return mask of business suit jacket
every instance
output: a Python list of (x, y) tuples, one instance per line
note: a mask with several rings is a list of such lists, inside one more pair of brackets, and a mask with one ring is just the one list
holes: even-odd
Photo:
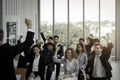
[(1, 46), (0, 47), (0, 79), (3, 80), (16, 80), (15, 71), (14, 72), (13, 62), (13, 58), (18, 54), (25, 50), (26, 48), (30, 47), (33, 43), (33, 39), (34, 33), (29, 31), (28, 30), (25, 42), (18, 44), (20, 45), (11, 46), (8, 44), (7, 43)]
[[(102, 52), (103, 55), (106, 56), (107, 61), (110, 57), (112, 48), (113, 48), (113, 44), (112, 43), (108, 43), (106, 47), (104, 45)], [(91, 56), (95, 55), (94, 54), (94, 50), (91, 54), (90, 52), (89, 58), (90, 60)]]
[[(61, 59), (61, 58), (64, 54), (64, 52), (63, 45), (59, 44), (56, 46), (60, 47), (60, 49), (57, 54), (58, 55), (60, 55), (56, 57), (59, 59)], [(55, 52), (56, 45), (53, 46), (55, 46), (54, 50)]]
[[(103, 66), (106, 71), (106, 77), (108, 78), (112, 77), (112, 73), (111, 72), (112, 68), (108, 61), (107, 57), (102, 53), (101, 57), (100, 55), (100, 60)], [(86, 69), (86, 74), (89, 74), (91, 78), (92, 76), (94, 65), (94, 63), (95, 53), (91, 53), (93, 54), (89, 60), (88, 59), (88, 63)]]
[[(45, 59), (43, 55), (41, 53), (40, 56), (38, 68), (38, 71), (36, 75), (34, 76), (39, 76), (37, 75), (41, 76), (39, 75), (44, 75), (45, 71)], [(32, 71), (33, 63), (35, 58), (35, 54), (31, 59), (29, 67), (27, 73), (28, 71), (29, 76)]]
[(20, 55), (18, 63), (17, 68), (26, 68), (27, 66), (27, 62), (25, 56)]
[(46, 67), (47, 66), (49, 67), (47, 68), (51, 71), (50, 72), (54, 71), (54, 64), (55, 64), (53, 60), (53, 57), (55, 52), (53, 50), (49, 51), (50, 50), (45, 50), (44, 49), (43, 54), (45, 58)]

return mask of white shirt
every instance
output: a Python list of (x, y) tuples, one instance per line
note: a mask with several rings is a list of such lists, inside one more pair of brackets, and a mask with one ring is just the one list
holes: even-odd
[(106, 72), (100, 60), (101, 53), (100, 55), (96, 55), (94, 60), (94, 64), (92, 77), (100, 77), (98, 78), (102, 77), (106, 77), (105, 71)]
[(40, 58), (40, 54), (39, 56), (35, 56), (35, 58), (33, 62), (33, 66), (32, 71), (38, 72), (38, 67)]

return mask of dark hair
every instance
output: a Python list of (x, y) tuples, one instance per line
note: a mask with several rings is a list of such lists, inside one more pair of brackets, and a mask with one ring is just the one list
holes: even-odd
[(36, 47), (40, 49), (41, 49), (39, 45), (35, 45), (31, 48), (34, 49)]
[(4, 32), (1, 28), (0, 30), (0, 40), (3, 40), (3, 36)]
[(54, 44), (52, 43), (47, 43), (47, 46), (50, 45), (54, 47)]
[(76, 49), (77, 55), (79, 53), (78, 49), (77, 49), (79, 45), (82, 47), (82, 52), (84, 52), (84, 48), (83, 44), (77, 44)]
[(100, 40), (97, 38), (96, 38), (92, 40), (94, 41), (92, 42), (96, 42), (100, 43)]
[(80, 38), (79, 40), (85, 41), (84, 38)]
[(95, 44), (95, 46), (100, 46), (101, 49), (103, 49), (103, 46), (100, 44)]
[(49, 36), (51, 37), (47, 38), (53, 40), (53, 37)]
[(59, 40), (59, 36), (56, 35), (52, 38), (58, 38)]

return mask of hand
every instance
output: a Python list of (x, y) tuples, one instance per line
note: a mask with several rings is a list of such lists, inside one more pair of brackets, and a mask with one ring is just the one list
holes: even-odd
[(20, 35), (19, 39), (20, 41), (23, 37), (23, 35)]
[(25, 24), (27, 25), (27, 29), (32, 29), (32, 21), (29, 19), (25, 18)]
[(73, 41), (71, 39), (70, 42), (67, 46), (68, 47), (70, 47), (73, 43)]
[(106, 33), (107, 38), (110, 39), (109, 33)]
[(90, 34), (90, 37), (93, 38), (93, 34)]
[(106, 40), (108, 39), (104, 36), (101, 37)]
[(28, 62), (27, 61), (26, 66), (29, 66), (31, 64)]
[(63, 79), (72, 77), (72, 75), (67, 75), (69, 74), (66, 75), (65, 73), (65, 77), (64, 75)]
[(89, 74), (86, 75), (87, 80), (91, 79), (90, 78)]
[(33, 77), (34, 79), (35, 76), (33, 72), (32, 74), (31, 72), (30, 77)]
[(60, 46), (56, 46), (56, 51), (59, 51), (60, 50)]

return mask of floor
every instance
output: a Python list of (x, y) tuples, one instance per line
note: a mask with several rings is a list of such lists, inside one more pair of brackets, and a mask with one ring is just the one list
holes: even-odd
[(116, 61), (112, 61), (111, 64), (113, 69), (112, 72), (113, 76), (111, 80), (120, 80), (120, 63), (119, 63)]

